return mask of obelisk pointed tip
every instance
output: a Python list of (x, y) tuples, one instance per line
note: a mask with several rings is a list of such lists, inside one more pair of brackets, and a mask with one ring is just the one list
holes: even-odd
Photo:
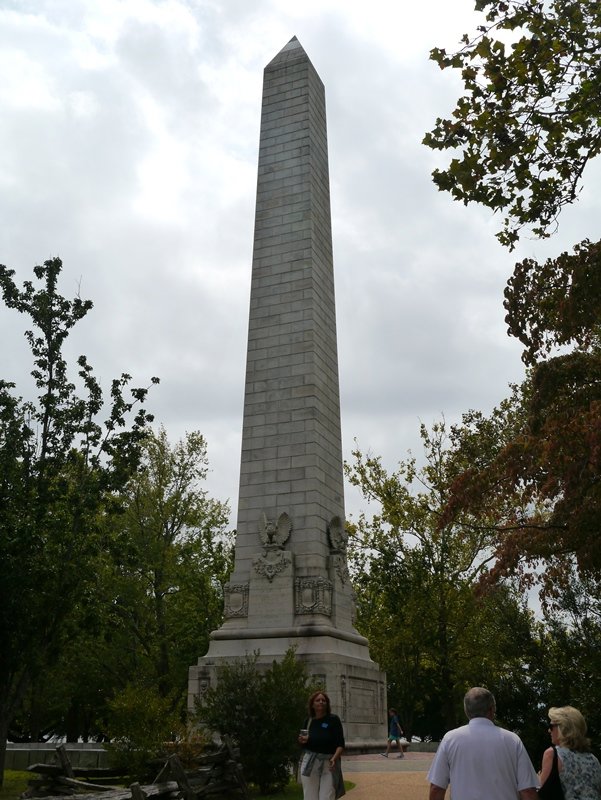
[(298, 48), (303, 49), (295, 34), (284, 47), (281, 52), (291, 50)]
[(294, 35), (272, 60), (267, 66), (267, 68), (271, 68), (286, 61), (295, 60), (308, 57), (297, 37)]

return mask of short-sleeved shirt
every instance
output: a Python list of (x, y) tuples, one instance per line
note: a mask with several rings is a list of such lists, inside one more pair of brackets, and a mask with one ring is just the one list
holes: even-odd
[(402, 729), (397, 715), (393, 715), (390, 719), (389, 726), (389, 738), (399, 738), (402, 734)]
[(518, 735), (497, 726), (488, 718), (474, 718), (466, 725), (448, 732), (441, 741), (428, 774), (428, 782), (445, 789), (451, 784), (452, 800), (516, 800), (517, 792), (529, 788), (538, 787), (538, 778), (523, 744)]
[(558, 745), (557, 749), (558, 755), (561, 760), (563, 769), (559, 773), (565, 800), (599, 800), (601, 796), (601, 765), (596, 757), (590, 752), (578, 752)]

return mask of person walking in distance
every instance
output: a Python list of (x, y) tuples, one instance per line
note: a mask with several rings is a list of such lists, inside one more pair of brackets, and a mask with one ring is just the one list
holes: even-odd
[(390, 753), (393, 742), (396, 741), (398, 746), (399, 753), (398, 758), (404, 758), (403, 748), (401, 742), (401, 738), (403, 735), (403, 731), (399, 721), (397, 713), (393, 707), (388, 710), (389, 722), (389, 727), (386, 751), (380, 754), (382, 757), (388, 757)]
[(464, 708), (469, 724), (447, 732), (441, 741), (428, 774), (430, 785), (429, 800), (442, 800), (450, 783), (453, 800), (517, 800), (537, 800), (538, 778), (521, 739), (517, 735), (494, 724), (496, 706), (495, 699), (491, 692), (481, 687), (470, 688), (464, 698)]

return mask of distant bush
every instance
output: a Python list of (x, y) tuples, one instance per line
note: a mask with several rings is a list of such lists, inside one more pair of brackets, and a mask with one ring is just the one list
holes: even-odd
[(305, 665), (296, 659), (294, 649), (290, 649), (280, 663), (274, 662), (267, 670), (257, 667), (258, 653), (219, 668), (217, 685), (207, 691), (202, 704), (197, 704), (197, 716), (201, 724), (223, 735), (228, 734), (240, 748), (240, 757), (246, 780), (257, 785), (263, 795), (282, 790), (287, 784), (292, 770), (299, 756), (298, 730), (306, 716), (306, 705), (311, 689)]
[(178, 713), (172, 709), (172, 700), (160, 696), (156, 689), (129, 685), (109, 702), (109, 712), (108, 733), (111, 741), (106, 745), (111, 765), (121, 770), (126, 774), (141, 780), (151, 777), (152, 768), (149, 762), (166, 754), (165, 743), (174, 739), (181, 725)]
[(166, 743), (165, 749), (168, 755), (176, 754), (185, 769), (193, 769), (197, 766), (201, 756), (205, 755), (208, 749), (215, 749), (210, 735), (202, 730), (198, 730), (195, 726), (185, 725), (181, 725), (173, 741)]

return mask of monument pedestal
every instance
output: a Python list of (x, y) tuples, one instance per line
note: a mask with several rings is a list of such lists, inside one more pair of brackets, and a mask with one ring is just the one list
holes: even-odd
[(308, 672), (324, 689), (331, 699), (332, 709), (342, 720), (347, 744), (374, 742), (385, 742), (387, 734), (385, 719), (387, 715), (385, 675), (369, 657), (366, 639), (356, 634), (355, 641), (339, 638), (334, 630), (325, 626), (310, 626), (306, 632), (300, 625), (296, 630), (268, 629), (256, 633), (256, 638), (239, 638), (250, 631), (231, 630), (232, 638), (225, 638), (223, 628), (218, 632), (218, 636), (212, 640), (207, 655), (199, 659), (198, 665), (190, 668), (189, 679), (190, 699), (201, 698), (208, 688), (216, 685), (219, 667), (231, 663), (237, 658), (259, 652), (258, 666), (270, 667), (273, 661), (281, 661), (289, 648), (294, 646), (297, 658), (305, 663)]
[(289, 515), (281, 514), (278, 526), (280, 533), (268, 538), (265, 531), (270, 527), (263, 515), (260, 534), (266, 547), (251, 558), (252, 568), (248, 583), (233, 579), (225, 587), (225, 624), (212, 634), (209, 650), (189, 672), (189, 707), (218, 681), (219, 668), (245, 656), (258, 655), (257, 666), (268, 668), (275, 661), (281, 661), (288, 650), (294, 648), (296, 657), (306, 664), (308, 675), (330, 695), (333, 710), (341, 717), (349, 746), (384, 741), (387, 734), (386, 686), (384, 674), (370, 658), (367, 640), (352, 627), (353, 593), (346, 565), (346, 535), (334, 520), (327, 530), (330, 553), (322, 559), (312, 558), (310, 567), (296, 568), (294, 554), (283, 548), (293, 533)]

